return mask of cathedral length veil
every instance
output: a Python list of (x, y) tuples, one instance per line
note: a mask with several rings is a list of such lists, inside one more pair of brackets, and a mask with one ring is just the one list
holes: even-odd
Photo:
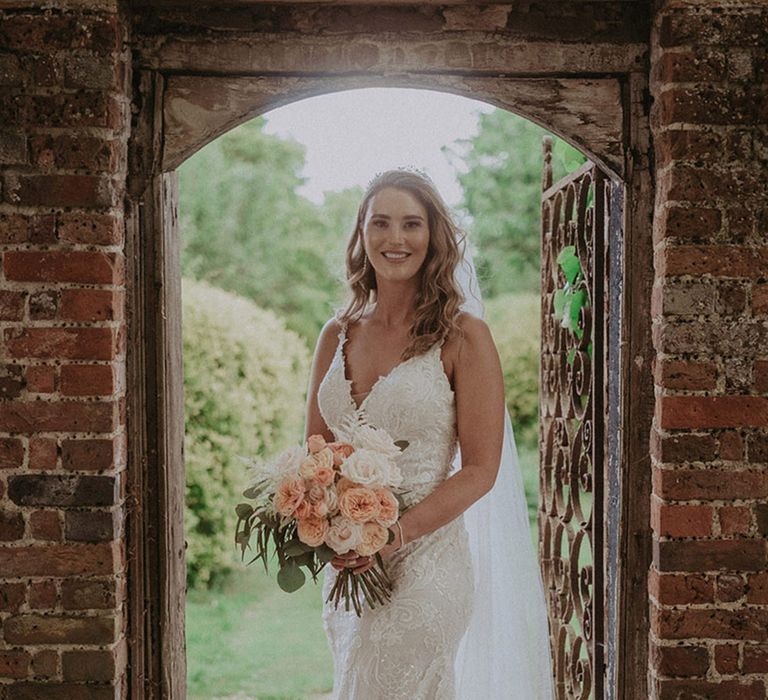
[[(546, 604), (538, 559), (531, 542), (524, 489), (513, 432), (508, 411), (505, 406), (505, 430), (499, 472), (493, 488), (464, 512), (465, 526), (468, 533), (475, 587), (472, 615), (466, 632), (459, 645), (455, 663), (457, 700), (549, 700), (554, 697)], [(485, 312), (470, 249), (464, 237), (462, 259), (453, 274), (465, 297), (462, 310), (484, 319)], [(451, 474), (460, 469), (461, 457), (459, 449), (452, 465)]]

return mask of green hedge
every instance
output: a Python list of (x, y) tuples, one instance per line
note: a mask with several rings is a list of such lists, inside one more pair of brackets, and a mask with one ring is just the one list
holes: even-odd
[(486, 318), (498, 348), (504, 374), (505, 393), (516, 442), (529, 447), (538, 447), (538, 386), (540, 358), (540, 304), (539, 295), (535, 293), (515, 293), (500, 296), (486, 302)]
[(204, 283), (182, 279), (185, 415), (185, 439), (186, 491), (185, 532), (188, 587), (211, 587), (224, 580), (239, 561), (233, 542), (233, 510), (247, 483), (246, 467), (236, 455), (269, 455), (303, 438), (304, 402), (310, 367), (310, 354), (303, 340), (285, 327), (281, 320), (247, 300)]

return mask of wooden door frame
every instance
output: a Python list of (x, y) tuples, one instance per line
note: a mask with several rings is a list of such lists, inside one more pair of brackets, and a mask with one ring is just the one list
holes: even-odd
[[(185, 578), (183, 523), (184, 484), (183, 459), (184, 419), (181, 346), (179, 237), (174, 217), (175, 158), (167, 155), (167, 144), (172, 141), (166, 92), (179, 73), (166, 74), (161, 67), (136, 66), (133, 103), (136, 116), (131, 136), (126, 221), (128, 276), (128, 377), (129, 478), (128, 547), (130, 646), (130, 697), (183, 699), (186, 695), (184, 624)], [(639, 71), (610, 76), (619, 82), (624, 119), (623, 152), (623, 243), (611, 251), (612, 296), (621, 312), (611, 336), (620, 340), (611, 357), (612, 376), (607, 388), (614, 420), (622, 427), (613, 437), (605, 504), (606, 518), (615, 526), (606, 532), (605, 560), (616, 565), (606, 572), (605, 639), (605, 698), (647, 698), (648, 633), (647, 572), (651, 562), (649, 437), (653, 412), (652, 349), (649, 304), (653, 275), (652, 229), (653, 191), (646, 74)], [(234, 117), (229, 126), (307, 94), (304, 86)], [(467, 72), (446, 70), (440, 74), (442, 89), (469, 95)], [(340, 77), (331, 74), (307, 77), (312, 95), (338, 90)], [(358, 85), (381, 85), (393, 78), (375, 72), (355, 79)], [(424, 86), (424, 76), (400, 76), (397, 84)], [(509, 76), (484, 73), (480, 78), (504, 81)], [(475, 98), (498, 104), (493, 95), (479, 93)], [(541, 122), (527, 114), (524, 102), (514, 112)], [(570, 142), (579, 142), (572, 134), (560, 132)], [(592, 160), (604, 163), (599, 154), (590, 153)], [(204, 144), (189, 144), (189, 153)]]

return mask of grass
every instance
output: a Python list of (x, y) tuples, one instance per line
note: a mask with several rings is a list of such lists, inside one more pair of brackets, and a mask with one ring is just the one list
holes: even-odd
[[(322, 572), (316, 585), (310, 578), (299, 591), (289, 594), (282, 591), (275, 581), (276, 570), (271, 567), (267, 576), (260, 561), (247, 566), (232, 552), (239, 571), (221, 591), (190, 591), (187, 596), (186, 615), (187, 666), (188, 699), (207, 700), (227, 698), (231, 700), (306, 700), (332, 691), (333, 662), (322, 625)], [(518, 450), (528, 502), (532, 541), (537, 540), (536, 517), (538, 480), (537, 473), (538, 466), (536, 449), (519, 445)]]

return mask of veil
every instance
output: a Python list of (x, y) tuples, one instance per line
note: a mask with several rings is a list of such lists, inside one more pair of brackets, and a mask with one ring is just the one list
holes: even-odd
[[(455, 660), (456, 696), (459, 700), (551, 700), (554, 696), (547, 613), (543, 584), (536, 553), (531, 542), (525, 495), (509, 413), (505, 406), (505, 430), (499, 471), (493, 488), (463, 513), (469, 541), (474, 575), (474, 605), (467, 631), (460, 642)], [(462, 310), (484, 319), (485, 312), (470, 248), (465, 237), (462, 245), (462, 257), (454, 272), (454, 276), (465, 297)], [(461, 467), (460, 448), (452, 465), (452, 474)]]

